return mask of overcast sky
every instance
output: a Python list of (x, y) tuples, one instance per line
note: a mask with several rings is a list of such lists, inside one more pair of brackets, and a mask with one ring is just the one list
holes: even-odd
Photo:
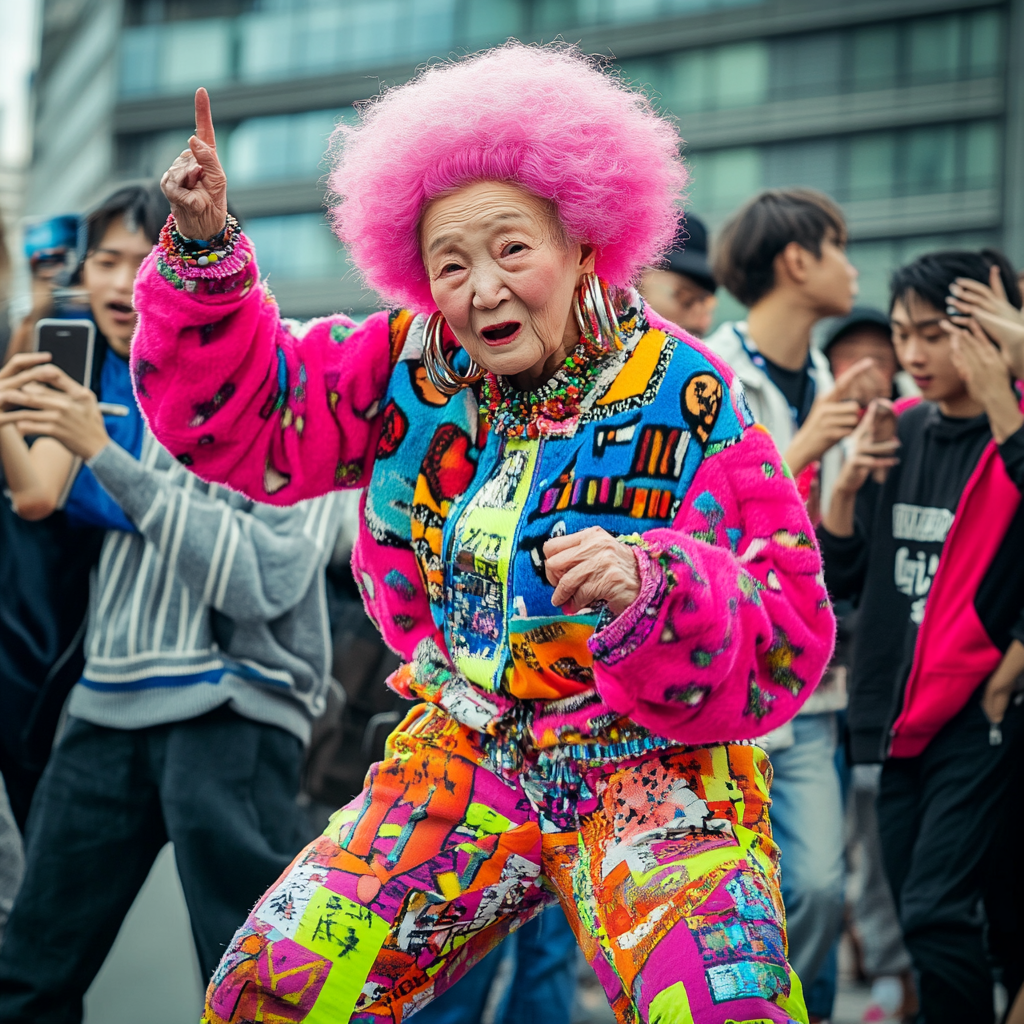
[(36, 41), (35, 25), (37, 0), (0, 0), (0, 163), (19, 164), (27, 160), (29, 153), (28, 91), (31, 71), (35, 61)]

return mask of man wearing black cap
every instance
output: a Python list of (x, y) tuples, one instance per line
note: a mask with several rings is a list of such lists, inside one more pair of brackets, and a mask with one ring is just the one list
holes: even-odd
[(640, 291), (646, 303), (658, 314), (699, 339), (710, 329), (717, 301), (715, 295), (717, 285), (708, 263), (707, 231), (703, 222), (693, 214), (687, 214), (678, 232), (672, 248), (666, 258), (667, 268), (647, 270), (642, 277)]
[(850, 397), (856, 398), (864, 409), (874, 397), (894, 397), (907, 392), (907, 380), (901, 379), (894, 382), (899, 370), (892, 341), (889, 317), (883, 311), (867, 306), (855, 306), (846, 316), (824, 321), (825, 330), (820, 338), (820, 349), (829, 362), (833, 377), (838, 379), (848, 369), (867, 357), (873, 360), (878, 375), (862, 375), (855, 383)]

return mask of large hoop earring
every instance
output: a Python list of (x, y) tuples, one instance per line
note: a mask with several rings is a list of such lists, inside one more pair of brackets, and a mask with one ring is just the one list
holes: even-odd
[(421, 359), (428, 377), (435, 388), (443, 394), (451, 396), (457, 393), (463, 388), (474, 383), (482, 378), (484, 372), (471, 358), (468, 374), (464, 376), (457, 373), (446, 360), (443, 351), (443, 331), (446, 323), (440, 311), (436, 311), (429, 316), (425, 326), (424, 341)]
[(584, 275), (576, 294), (574, 304), (574, 313), (583, 337), (609, 351), (620, 346), (618, 334), (617, 318), (605, 285), (595, 273), (591, 272)]

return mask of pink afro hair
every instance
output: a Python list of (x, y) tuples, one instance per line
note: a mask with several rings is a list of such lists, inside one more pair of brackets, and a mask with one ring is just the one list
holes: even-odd
[(428, 67), (409, 83), (391, 89), (362, 107), (358, 125), (339, 125), (331, 141), (336, 160), (328, 181), (339, 203), (332, 209), (335, 230), (368, 284), (388, 301), (422, 313), (435, 309), (420, 253), (418, 231), (422, 210), (434, 198), (473, 181), (498, 180), (514, 183), (553, 203), (569, 238), (595, 246), (597, 274), (613, 285), (626, 285), (668, 248), (677, 228), (680, 198), (688, 176), (679, 153), (681, 141), (673, 124), (655, 112), (646, 96), (632, 89), (575, 48), (562, 45), (536, 46), (512, 43), (474, 56)]

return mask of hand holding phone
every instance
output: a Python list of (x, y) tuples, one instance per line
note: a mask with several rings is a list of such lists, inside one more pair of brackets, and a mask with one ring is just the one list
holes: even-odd
[(35, 324), (35, 351), (45, 351), (51, 354), (53, 364), (62, 370), (77, 383), (90, 387), (95, 344), (95, 326), (91, 320), (42, 319)]

